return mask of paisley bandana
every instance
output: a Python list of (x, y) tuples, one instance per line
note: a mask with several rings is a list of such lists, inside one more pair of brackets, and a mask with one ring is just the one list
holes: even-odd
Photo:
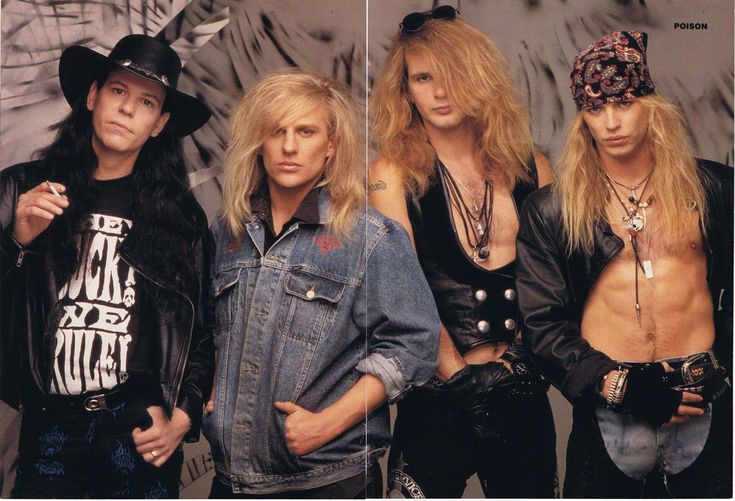
[(646, 60), (647, 33), (642, 32), (619, 31), (605, 35), (577, 54), (574, 60), (571, 75), (571, 88), (574, 100), (580, 108), (585, 107), (600, 106), (606, 103), (625, 101), (655, 92), (655, 86), (650, 76)]

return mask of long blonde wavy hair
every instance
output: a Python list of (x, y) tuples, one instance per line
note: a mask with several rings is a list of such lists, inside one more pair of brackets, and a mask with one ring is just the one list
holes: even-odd
[(326, 110), (329, 136), (334, 146), (334, 154), (327, 160), (322, 178), (316, 185), (328, 190), (331, 200), (327, 221), (328, 228), (336, 234), (346, 236), (352, 227), (356, 215), (355, 210), (365, 206), (365, 155), (363, 137), (360, 128), (360, 112), (351, 96), (347, 86), (330, 78), (302, 70), (290, 69), (271, 74), (259, 81), (239, 100), (230, 117), (230, 139), (225, 158), (225, 176), (223, 200), (223, 215), (232, 234), (238, 241), (244, 236), (247, 224), (252, 218), (250, 199), (262, 184), (265, 173), (260, 150), (265, 141), (282, 123), (294, 120), (308, 111), (321, 106)]
[(443, 85), (451, 101), (476, 123), (478, 146), (483, 155), (488, 176), (492, 166), (502, 166), (504, 180), (512, 188), (517, 180), (529, 181), (530, 177), (528, 164), (533, 150), (528, 114), (515, 95), (515, 90), (507, 74), (505, 60), (488, 37), (460, 18), (452, 20), (428, 20), (418, 32), (407, 35), (398, 35), (374, 84), (369, 106), (373, 141), (381, 154), (402, 168), (406, 190), (421, 195), (427, 189), (434, 170), (436, 154), (428, 139), (419, 114), (409, 100), (407, 77), (406, 53), (419, 53), (426, 58), (436, 77)]
[[(686, 235), (686, 225), (682, 224), (682, 213), (697, 208), (701, 231), (704, 231), (707, 210), (705, 194), (697, 174), (696, 161), (690, 152), (682, 117), (675, 105), (663, 97), (655, 94), (635, 98), (646, 109), (648, 121), (647, 139), (654, 161), (652, 177), (650, 181), (654, 187), (658, 226), (673, 244), (682, 242)], [(609, 222), (606, 209), (610, 195), (602, 169), (601, 161), (593, 138), (582, 117), (580, 112), (568, 132), (561, 162), (562, 172), (554, 188), (561, 200), (563, 224), (567, 235), (566, 249), (569, 254), (578, 249), (590, 255), (593, 251), (593, 236), (596, 221), (603, 219)]]

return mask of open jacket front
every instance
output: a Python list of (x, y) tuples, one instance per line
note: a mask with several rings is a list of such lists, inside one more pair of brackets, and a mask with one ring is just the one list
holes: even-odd
[[(624, 247), (623, 241), (614, 234), (609, 224), (600, 220), (595, 227), (593, 255), (576, 252), (568, 258), (565, 248), (566, 236), (562, 225), (561, 204), (552, 187), (547, 186), (529, 196), (523, 207), (517, 243), (517, 284), (520, 310), (523, 318), (524, 344), (546, 377), (574, 404), (580, 400), (594, 396), (596, 381), (619, 364), (603, 353), (594, 349), (581, 337), (580, 324), (585, 303), (590, 290), (604, 268)], [(713, 305), (715, 333), (714, 351), (728, 370), (732, 371), (733, 303), (733, 168), (705, 160), (698, 160), (698, 172), (704, 187), (708, 205), (708, 215), (703, 239), (707, 260), (707, 278)]]
[(274, 408), (275, 401), (291, 401), (311, 412), (319, 412), (343, 396), (366, 372), (382, 379), (389, 399), (395, 399), (412, 386), (428, 381), (436, 367), (439, 321), (434, 302), (405, 232), (396, 224), (372, 210), (358, 212), (354, 228), (347, 237), (335, 237), (325, 225), (330, 200), (325, 188), (319, 194), (319, 221), (311, 224), (301, 221), (293, 224), (264, 252), (264, 222), (257, 213), (247, 225), (247, 233), (240, 242), (233, 241), (223, 220), (216, 221), (213, 228), (216, 244), (213, 281), (217, 361), (215, 411), (204, 420), (204, 432), (212, 445), (218, 478), (238, 492), (258, 494), (315, 488), (359, 474), (385, 452), (390, 440), (388, 405), (383, 405), (356, 426), (311, 453), (298, 457), (287, 448), (284, 432), (285, 415)]
[[(56, 179), (38, 161), (9, 167), (0, 173), (0, 279), (2, 310), (0, 321), (0, 397), (11, 405), (34, 405), (49, 392), (54, 333), (61, 312), (58, 293), (63, 284), (58, 283), (49, 252), (50, 241), (42, 234), (23, 252), (11, 239), (12, 222), (18, 197), (47, 179)], [(186, 437), (189, 442), (198, 440), (203, 403), (211, 388), (213, 363), (211, 334), (205, 328), (205, 307), (207, 302), (211, 240), (205, 215), (192, 196), (184, 203), (195, 204), (193, 211), (197, 216), (197, 236), (191, 243), (190, 251), (194, 280), (187, 284), (171, 284), (148, 264), (144, 250), (131, 249), (124, 240), (118, 254), (154, 287), (161, 288), (171, 295), (177, 315), (169, 319), (160, 314), (142, 320), (154, 335), (154, 341), (161, 358), (157, 371), (163, 405), (170, 416), (176, 406), (185, 411), (192, 420), (192, 427)]]

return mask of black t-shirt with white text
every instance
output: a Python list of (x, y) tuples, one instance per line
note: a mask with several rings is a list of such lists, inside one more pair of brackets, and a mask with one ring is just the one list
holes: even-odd
[(89, 241), (88, 250), (81, 260), (79, 268), (58, 294), (62, 310), (55, 334), (52, 375), (50, 392), (54, 394), (73, 395), (114, 388), (132, 376), (150, 377), (153, 371), (151, 338), (140, 318), (151, 318), (146, 312), (151, 306), (145, 297), (138, 273), (119, 256), (117, 250), (134, 223), (128, 217), (128, 209), (133, 196), (131, 175), (119, 179), (93, 182), (100, 195), (89, 217), (91, 224), (85, 239)]

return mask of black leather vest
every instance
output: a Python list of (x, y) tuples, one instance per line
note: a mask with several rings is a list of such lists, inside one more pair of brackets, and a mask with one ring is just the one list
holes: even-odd
[[(455, 229), (450, 207), (447, 201), (446, 188), (439, 173), (438, 159), (434, 179), (428, 191), (419, 199), (409, 196), (408, 209), (416, 244), (418, 257), (434, 296), (442, 322), (447, 329), (458, 351), (463, 354), (481, 344), (514, 341), (520, 321), (515, 286), (515, 261), (495, 270), (487, 270), (473, 262), (462, 247)], [(511, 195), (519, 213), (526, 196), (539, 187), (535, 163), (531, 160), (531, 183), (518, 182)]]

